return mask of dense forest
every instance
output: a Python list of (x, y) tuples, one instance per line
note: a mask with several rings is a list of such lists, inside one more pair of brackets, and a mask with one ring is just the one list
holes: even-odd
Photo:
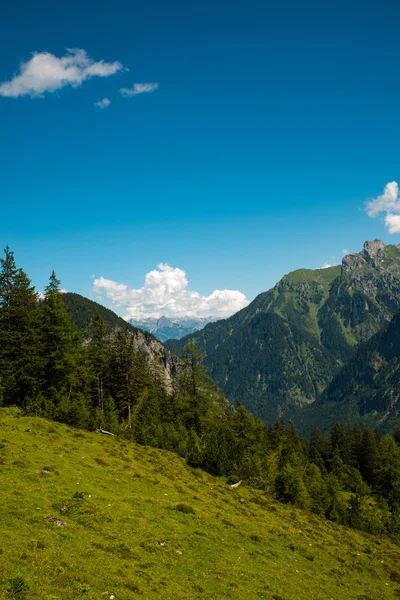
[(282, 502), (290, 503), (339, 523), (377, 534), (387, 533), (400, 540), (400, 430), (393, 435), (378, 436), (370, 429), (346, 428), (338, 422), (327, 435), (314, 428), (309, 441), (297, 433), (294, 426), (286, 426), (280, 421), (268, 427), (253, 417), (241, 404), (231, 405), (211, 380), (203, 363), (204, 356), (191, 340), (183, 351), (182, 368), (175, 377), (172, 391), (166, 388), (161, 371), (155, 363), (150, 364), (142, 353), (134, 348), (132, 331), (126, 327), (109, 328), (99, 312), (84, 336), (79, 331), (65, 305), (55, 273), (51, 274), (44, 298), (40, 299), (26, 273), (16, 266), (13, 252), (7, 247), (0, 266), (0, 405), (19, 407), (26, 412), (90, 430), (102, 428), (139, 443), (173, 451), (186, 458), (191, 466), (201, 468), (215, 475), (225, 475), (231, 482), (242, 480)]

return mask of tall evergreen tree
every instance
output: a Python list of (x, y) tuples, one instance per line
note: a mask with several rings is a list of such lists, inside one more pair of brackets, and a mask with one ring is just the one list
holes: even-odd
[(110, 352), (110, 337), (104, 319), (98, 313), (91, 329), (91, 335), (88, 347), (88, 352), (91, 365), (94, 372), (94, 378), (93, 395), (95, 400), (95, 404), (100, 411), (104, 411), (104, 406), (108, 391), (107, 388), (107, 376), (109, 372)]
[[(60, 283), (53, 270), (48, 285), (45, 289), (45, 299), (41, 304), (42, 344), (45, 382), (44, 387), (44, 395), (54, 404), (55, 414), (60, 414), (60, 419), (80, 423), (87, 419), (89, 407), (88, 398), (88, 386), (90, 377), (86, 354), (78, 332), (63, 302), (60, 287)], [(72, 415), (67, 419), (66, 414)]]
[(16, 268), (14, 253), (7, 247), (5, 251), (5, 257), (0, 260), (1, 267), (0, 274), (0, 378), (3, 400), (6, 404), (24, 405), (28, 398), (37, 393), (40, 385), (41, 375), (40, 368), (39, 311), (37, 294), (24, 270)]
[(185, 347), (183, 351), (184, 368), (177, 380), (178, 400), (180, 406), (182, 417), (184, 414), (185, 424), (189, 431), (192, 427), (198, 436), (201, 434), (202, 426), (202, 421), (209, 407), (220, 395), (215, 385), (211, 381), (209, 377), (207, 368), (203, 364), (204, 355), (191, 339)]

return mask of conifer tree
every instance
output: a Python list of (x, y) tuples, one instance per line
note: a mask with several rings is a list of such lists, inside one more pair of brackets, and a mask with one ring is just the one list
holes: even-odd
[[(86, 354), (81, 341), (79, 333), (72, 321), (63, 301), (60, 289), (60, 283), (53, 271), (50, 277), (49, 284), (45, 289), (45, 299), (41, 304), (42, 344), (45, 382), (44, 387), (44, 394), (54, 405), (55, 415), (59, 415), (60, 420), (66, 420), (71, 424), (82, 424), (88, 417), (88, 386), (90, 377)], [(72, 416), (67, 420), (66, 413)]]
[(22, 406), (31, 397), (37, 393), (40, 385), (41, 375), (39, 349), (39, 321), (38, 298), (34, 288), (25, 272), (16, 266), (13, 252), (7, 247), (5, 251), (5, 257), (0, 260), (1, 265), (0, 276), (0, 377), (3, 400), (7, 404), (15, 404)]
[(110, 345), (110, 337), (104, 320), (98, 312), (94, 321), (91, 331), (91, 336), (88, 348), (88, 352), (91, 365), (94, 372), (94, 392), (95, 404), (100, 411), (104, 411), (104, 406), (107, 395), (107, 376), (109, 371), (110, 353), (109, 349)]
[(177, 381), (178, 401), (180, 407), (181, 415), (184, 419), (185, 425), (189, 430), (193, 428), (197, 435), (201, 435), (202, 425), (202, 421), (212, 402), (217, 400), (217, 388), (210, 380), (207, 369), (203, 364), (204, 355), (198, 348), (193, 340), (190, 340), (183, 350), (183, 358), (185, 366)]

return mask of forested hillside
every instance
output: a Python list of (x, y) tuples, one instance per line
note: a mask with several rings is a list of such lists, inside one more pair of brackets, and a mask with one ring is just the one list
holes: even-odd
[(400, 425), (400, 313), (392, 319), (389, 325), (377, 333), (367, 342), (360, 344), (355, 354), (344, 366), (330, 384), (316, 403), (291, 415), (302, 432), (309, 434), (314, 426), (318, 425), (322, 430), (328, 431), (338, 419), (349, 425), (367, 423), (375, 429), (382, 432), (390, 432)]
[[(346, 361), (350, 359), (358, 344), (368, 339), (385, 325), (400, 309), (400, 248), (377, 241), (365, 243), (361, 253), (345, 256), (341, 266), (312, 271), (301, 269), (287, 275), (271, 290), (258, 296), (249, 306), (228, 319), (207, 325), (203, 330), (190, 336), (206, 355), (205, 363), (210, 369), (211, 376), (221, 387), (226, 396), (233, 401), (240, 400), (256, 416), (269, 423), (293, 413), (293, 409), (315, 402)], [(176, 353), (180, 353), (189, 338), (167, 341), (167, 346)]]

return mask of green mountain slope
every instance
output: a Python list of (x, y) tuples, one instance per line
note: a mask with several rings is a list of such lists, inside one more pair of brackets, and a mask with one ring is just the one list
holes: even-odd
[[(136, 333), (138, 329), (117, 315), (111, 310), (96, 302), (88, 299), (78, 294), (69, 292), (63, 295), (63, 300), (75, 323), (83, 334), (88, 335), (97, 314), (101, 316), (109, 328), (112, 329), (117, 327), (129, 330)], [(154, 336), (145, 334), (148, 339), (153, 339)]]
[(309, 434), (313, 424), (326, 431), (337, 421), (341, 421), (348, 425), (359, 423), (367, 423), (375, 429), (382, 432), (389, 432), (400, 425), (400, 313), (392, 319), (389, 325), (376, 334), (367, 342), (360, 344), (354, 356), (339, 372), (316, 403), (293, 416), (302, 432)]
[(27, 600), (114, 599), (235, 599), (302, 600), (332, 598), (336, 600), (375, 599), (389, 600), (398, 598), (400, 590), (400, 549), (389, 542), (344, 528), (271, 500), (254, 490), (244, 487), (229, 489), (223, 480), (189, 468), (183, 461), (171, 453), (133, 444), (120, 439), (76, 430), (35, 417), (23, 417), (14, 409), (0, 409), (0, 554), (0, 599), (23, 598)]
[[(365, 243), (362, 252), (344, 257), (342, 266), (316, 270), (301, 269), (287, 275), (271, 290), (258, 296), (249, 306), (228, 319), (207, 325), (203, 330), (191, 336), (206, 354), (206, 362), (213, 376), (229, 399), (242, 401), (253, 414), (270, 423), (297, 407), (302, 407), (315, 401), (347, 360), (351, 357), (357, 344), (368, 339), (390, 320), (393, 315), (400, 310), (400, 248), (377, 241)], [(166, 345), (178, 355), (188, 338), (170, 340)]]

